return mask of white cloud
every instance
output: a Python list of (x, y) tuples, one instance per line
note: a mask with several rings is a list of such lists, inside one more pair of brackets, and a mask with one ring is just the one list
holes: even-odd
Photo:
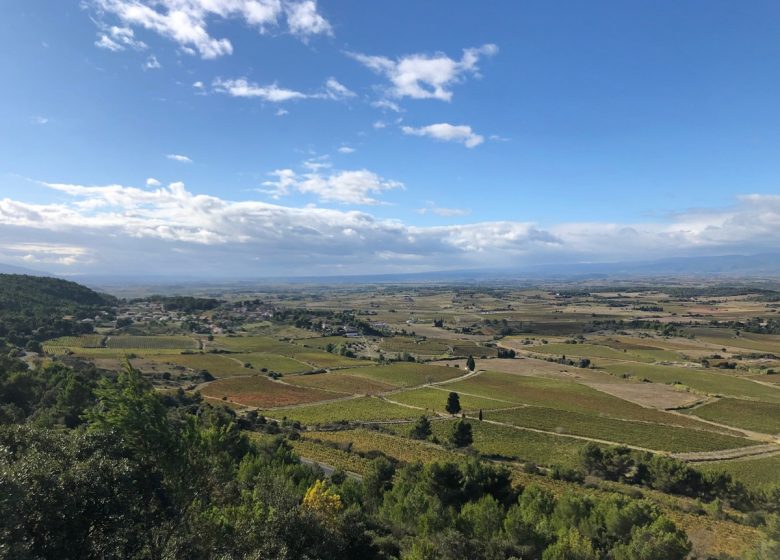
[(403, 134), (410, 135), (428, 137), (438, 140), (462, 143), (468, 148), (473, 148), (484, 142), (484, 137), (478, 134), (474, 133), (470, 126), (464, 125), (454, 125), (446, 123), (439, 123), (417, 128), (407, 126), (402, 126)]
[(372, 126), (376, 129), (381, 129), (386, 128), (387, 124), (383, 121), (380, 120), (376, 121), (375, 121)]
[(255, 98), (274, 103), (279, 103), (299, 99), (320, 99), (341, 100), (353, 97), (357, 95), (331, 76), (320, 91), (313, 93), (307, 93), (279, 87), (276, 83), (265, 85), (260, 85), (250, 82), (246, 78), (230, 79), (217, 78), (213, 81), (212, 86), (216, 92), (226, 94), (232, 97), (247, 98)]
[(375, 101), (371, 103), (371, 106), (381, 109), (388, 110), (396, 112), (402, 112), (401, 107), (396, 103), (389, 100), (383, 99), (381, 100)]
[(336, 100), (354, 97), (357, 95), (335, 79), (336, 78), (331, 77), (325, 82), (325, 96), (330, 98)]
[(233, 97), (256, 98), (275, 103), (288, 101), (290, 100), (307, 98), (306, 94), (296, 91), (278, 87), (276, 83), (265, 86), (261, 86), (249, 82), (243, 78), (232, 80), (224, 80), (217, 78), (212, 84), (216, 92), (225, 93)]
[(128, 48), (136, 50), (143, 50), (148, 47), (144, 42), (136, 39), (134, 32), (131, 28), (126, 27), (112, 26), (108, 27), (104, 26), (103, 32), (98, 35), (98, 40), (94, 43), (97, 47), (109, 50), (115, 52), (122, 51)]
[(146, 179), (146, 185), (150, 187), (159, 187), (161, 184), (161, 182), (155, 178), (150, 177)]
[(329, 164), (306, 162), (305, 166), (309, 168), (310, 172), (298, 175), (292, 169), (280, 169), (271, 173), (277, 180), (264, 182), (262, 186), (270, 188), (261, 190), (276, 199), (290, 194), (293, 190), (303, 194), (310, 194), (316, 196), (321, 202), (333, 202), (342, 204), (363, 205), (374, 205), (380, 203), (373, 196), (389, 190), (402, 189), (404, 185), (399, 182), (385, 179), (373, 172), (364, 169), (351, 171), (339, 171), (328, 174), (323, 174), (320, 169), (329, 167)]
[(192, 87), (196, 89), (203, 90), (205, 87), (204, 83), (201, 81), (197, 81), (192, 84)]
[(166, 157), (170, 160), (179, 162), (184, 163), (192, 163), (193, 161), (192, 159), (185, 155), (177, 154), (167, 154)]
[(356, 150), (353, 148), (349, 146), (340, 146), (337, 151), (340, 153), (345, 154), (350, 154), (355, 152)]
[(457, 217), (469, 215), (471, 210), (458, 208), (449, 208), (437, 206), (435, 203), (429, 201), (424, 207), (417, 209), (417, 213), (424, 215), (430, 213), (442, 217)]
[(129, 34), (131, 40), (138, 43), (133, 36), (133, 27), (142, 28), (165, 37), (177, 43), (183, 51), (193, 54), (197, 52), (203, 59), (212, 59), (231, 54), (234, 48), (228, 38), (214, 38), (209, 31), (209, 20), (238, 18), (262, 32), (279, 26), (281, 18), (285, 20), (291, 33), (303, 38), (319, 34), (332, 35), (331, 25), (317, 10), (317, 4), (312, 0), (299, 1), (287, 0), (87, 0), (88, 4), (96, 8), (100, 29), (106, 28), (105, 20), (110, 16), (119, 20), (123, 27), (110, 27), (123, 30), (124, 35), (117, 36), (109, 31), (100, 34), (96, 45), (113, 51), (122, 50), (127, 46), (136, 46), (123, 40)]
[(162, 68), (162, 66), (154, 55), (151, 55), (147, 60), (142, 68), (147, 69), (158, 69)]
[(481, 47), (465, 49), (460, 60), (455, 60), (442, 53), (437, 53), (433, 55), (417, 54), (408, 55), (394, 60), (381, 56), (373, 56), (351, 52), (347, 54), (370, 69), (385, 76), (393, 84), (388, 93), (395, 97), (410, 97), (416, 99), (437, 99), (450, 102), (452, 95), (452, 86), (463, 81), (467, 75), (478, 75), (478, 62), (480, 57), (495, 55), (499, 48), (493, 44), (486, 44)]
[(319, 34), (332, 35), (332, 28), (329, 22), (317, 12), (317, 3), (313, 0), (305, 0), (298, 2), (285, 2), (285, 10), (287, 17), (287, 22), (291, 32), (296, 35), (304, 37)]
[[(191, 194), (180, 182), (152, 190), (118, 185), (96, 186), (48, 183), (63, 199), (45, 205), (6, 198), (0, 199), (0, 253), (21, 261), (29, 254), (31, 259), (63, 259), (61, 266), (80, 261), (88, 271), (137, 274), (139, 268), (177, 274), (195, 271), (218, 276), (272, 274), (320, 274), (426, 270), (453, 268), (509, 266), (533, 263), (651, 259), (661, 257), (775, 251), (780, 241), (780, 195), (745, 195), (731, 207), (682, 213), (664, 221), (642, 223), (564, 222), (545, 229), (528, 222), (501, 221), (422, 227), (361, 212), (309, 207), (295, 208), (251, 200), (236, 202), (213, 196)], [(322, 184), (384, 182), (375, 176), (345, 177), (346, 171), (315, 177), (313, 190), (319, 192)], [(287, 177), (289, 193), (310, 178), (288, 169), (275, 177)]]
[(41, 126), (46, 124), (50, 121), (47, 117), (41, 116), (36, 116), (31, 118), (31, 123), (37, 125), (41, 125)]
[(289, 111), (285, 109), (281, 108), (279, 108), (275, 113), (275, 115), (280, 117), (289, 114)]
[(53, 243), (38, 243), (21, 242), (17, 243), (0, 244), (0, 254), (7, 258), (20, 260), (28, 264), (54, 264), (66, 266), (72, 266), (86, 263), (90, 261), (89, 255), (90, 251), (86, 248)]

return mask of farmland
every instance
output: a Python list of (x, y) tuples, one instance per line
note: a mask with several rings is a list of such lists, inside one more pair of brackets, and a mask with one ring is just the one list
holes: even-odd
[[(581, 469), (581, 454), (587, 444), (628, 446), (636, 450), (682, 458), (703, 471), (727, 472), (753, 489), (780, 483), (776, 467), (780, 452), (780, 391), (774, 370), (780, 363), (779, 335), (739, 331), (734, 322), (761, 314), (761, 304), (728, 297), (705, 300), (675, 296), (659, 291), (578, 293), (572, 296), (544, 289), (465, 290), (438, 288), (400, 287), (385, 291), (326, 290), (309, 299), (275, 291), (261, 294), (264, 307), (275, 309), (275, 317), (294, 312), (295, 321), (273, 319), (245, 322), (235, 318), (229, 333), (188, 333), (159, 327), (52, 339), (43, 346), (54, 359), (90, 361), (100, 368), (119, 369), (128, 357), (167, 395), (180, 388), (217, 406), (229, 406), (240, 416), (254, 414), (285, 434), (294, 429), (289, 445), (303, 458), (362, 475), (370, 470), (371, 458), (379, 455), (404, 464), (474, 456), (509, 466), (516, 481), (541, 483), (559, 491), (559, 484), (533, 470)], [(731, 523), (722, 533), (695, 541), (701, 551), (734, 550), (727, 534), (741, 534), (742, 525), (715, 519), (703, 523), (674, 509), (669, 512), (694, 527)], [(347, 308), (358, 317), (372, 317), (369, 334), (334, 332)], [(449, 439), (457, 418), (464, 415), (474, 437), (465, 450), (454, 447)], [(420, 441), (410, 436), (421, 415), (429, 418), (431, 434)], [(457, 393), (458, 408), (455, 416), (445, 410), (451, 393)], [(471, 371), (467, 365), (467, 355), (476, 358)], [(666, 499), (655, 496), (663, 508), (669, 507)]]

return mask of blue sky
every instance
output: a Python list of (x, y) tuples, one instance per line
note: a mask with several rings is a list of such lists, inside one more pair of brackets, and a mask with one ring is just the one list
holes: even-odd
[(773, 2), (352, 2), (329, 0), (5, 0), (0, 21), (0, 198), (0, 261), (66, 273), (129, 273), (151, 269), (161, 274), (225, 275), (334, 274), (509, 266), (549, 262), (631, 260), (669, 256), (759, 252), (774, 249), (780, 237), (778, 69), (780, 6)]

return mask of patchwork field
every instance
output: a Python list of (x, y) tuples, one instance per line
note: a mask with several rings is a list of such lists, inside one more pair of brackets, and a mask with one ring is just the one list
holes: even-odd
[(235, 377), (214, 381), (203, 386), (201, 391), (204, 396), (226, 400), (248, 406), (267, 408), (281, 407), (332, 399), (338, 396), (333, 393), (316, 389), (303, 388), (277, 381), (273, 381), (263, 376), (253, 376), (249, 377)]
[(754, 431), (772, 434), (780, 434), (780, 404), (742, 400), (729, 398), (724, 398), (693, 409), (689, 413), (704, 419)]

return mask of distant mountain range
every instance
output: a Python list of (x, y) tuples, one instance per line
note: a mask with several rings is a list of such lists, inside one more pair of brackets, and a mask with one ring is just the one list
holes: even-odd
[[(173, 275), (145, 276), (99, 275), (72, 275), (72, 279), (91, 286), (104, 287), (134, 286), (149, 285), (186, 289), (195, 286), (233, 287), (242, 286), (249, 288), (254, 284), (269, 285), (290, 283), (299, 284), (346, 284), (369, 283), (444, 282), (530, 282), (547, 280), (570, 281), (600, 279), (609, 280), (630, 279), (693, 278), (706, 276), (710, 279), (723, 279), (780, 278), (780, 253), (766, 253), (753, 255), (733, 255), (671, 258), (636, 262), (588, 263), (578, 262), (522, 266), (514, 268), (504, 268), (434, 271), (429, 272), (305, 277), (301, 276), (279, 277), (229, 277), (217, 278), (199, 277), (191, 271), (186, 277)], [(54, 276), (43, 272), (0, 263), (0, 273)]]
[(0, 274), (15, 274), (35, 276), (54, 276), (49, 273), (8, 264), (0, 263)]

